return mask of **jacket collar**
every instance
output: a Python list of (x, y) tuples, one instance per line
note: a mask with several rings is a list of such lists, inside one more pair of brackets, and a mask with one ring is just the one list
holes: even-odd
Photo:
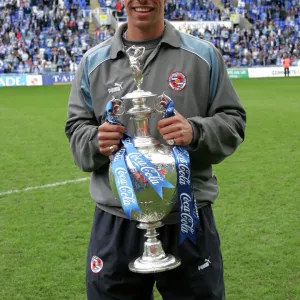
[[(125, 23), (118, 27), (118, 28), (112, 39), (111, 46), (110, 54), (110, 58), (113, 59), (117, 58), (119, 52), (121, 52), (125, 53), (124, 45), (122, 40), (122, 36), (124, 32), (127, 28), (127, 23)], [(164, 33), (162, 39), (160, 43), (164, 43), (169, 45), (175, 48), (179, 48), (181, 45), (180, 35), (179, 33), (172, 24), (165, 20), (165, 25), (166, 25)]]

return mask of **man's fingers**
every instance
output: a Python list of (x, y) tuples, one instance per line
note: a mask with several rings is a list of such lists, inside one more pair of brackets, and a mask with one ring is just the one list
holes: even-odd
[(166, 141), (174, 139), (175, 141), (176, 139), (180, 140), (184, 138), (184, 132), (182, 131), (176, 131), (178, 132), (173, 132), (163, 135), (164, 140), (166, 140)]
[(98, 131), (103, 132), (101, 131), (106, 132), (119, 132), (124, 133), (125, 131), (125, 127), (121, 125), (117, 125), (106, 122), (104, 122), (100, 127), (99, 125)]
[(158, 120), (157, 126), (158, 131), (159, 129), (170, 125), (177, 122), (177, 116), (173, 116), (173, 117), (166, 118), (159, 121)]
[(113, 145), (118, 145), (120, 144), (120, 140), (99, 140), (99, 146), (102, 148), (106, 148)]
[(125, 131), (125, 127), (120, 125), (111, 124), (111, 123), (106, 122), (104, 123), (98, 127), (98, 140), (100, 153), (107, 156), (110, 156), (120, 148), (120, 141), (123, 137), (123, 135)]
[(111, 156), (114, 152), (118, 151), (120, 147), (118, 146), (120, 145), (111, 145), (107, 147), (104, 147), (100, 146), (100, 153), (107, 156)]
[(171, 117), (166, 118), (161, 120), (157, 123), (157, 129), (167, 126), (177, 122), (181, 122), (179, 121), (185, 119), (180, 113), (177, 112), (179, 111), (174, 110), (174, 111), (176, 115)]
[(123, 138), (123, 133), (119, 132), (102, 131), (99, 131), (98, 134), (98, 139), (101, 140), (105, 141), (106, 140), (119, 140)]
[(181, 130), (181, 124), (179, 123), (174, 123), (165, 127), (159, 128), (159, 130), (160, 134), (164, 136), (164, 135), (177, 132)]

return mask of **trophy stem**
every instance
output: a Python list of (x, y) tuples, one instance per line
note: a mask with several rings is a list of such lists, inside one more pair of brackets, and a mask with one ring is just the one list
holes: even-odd
[(166, 255), (163, 249), (161, 242), (157, 239), (158, 233), (155, 229), (162, 226), (162, 222), (156, 222), (154, 223), (140, 223), (137, 227), (141, 229), (146, 229), (146, 235), (145, 233), (146, 240), (144, 243), (144, 251), (142, 256), (138, 258), (134, 261), (129, 264), (129, 268), (132, 272), (141, 273), (154, 273), (161, 272), (173, 269), (179, 266), (181, 263), (180, 259), (175, 257), (172, 255)]
[(147, 116), (144, 118), (138, 119), (134, 119), (134, 124), (135, 132), (134, 136), (137, 137), (148, 137), (150, 136), (149, 123), (149, 119)]

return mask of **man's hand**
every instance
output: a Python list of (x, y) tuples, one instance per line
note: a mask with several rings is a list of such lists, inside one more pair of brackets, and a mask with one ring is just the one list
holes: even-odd
[(160, 120), (157, 124), (157, 128), (160, 134), (161, 134), (168, 144), (172, 145), (172, 140), (174, 140), (174, 144), (176, 145), (185, 146), (189, 145), (192, 141), (193, 137), (193, 129), (190, 123), (180, 114), (176, 111), (176, 115), (172, 117), (167, 118)]
[(119, 145), (125, 131), (125, 127), (120, 125), (114, 125), (107, 122), (104, 122), (103, 124), (98, 127), (98, 142), (101, 155), (102, 154), (108, 156), (110, 156), (120, 148), (120, 146)]

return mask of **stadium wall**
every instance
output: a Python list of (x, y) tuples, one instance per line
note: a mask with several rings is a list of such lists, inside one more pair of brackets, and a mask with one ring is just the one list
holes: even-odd
[[(10, 74), (0, 75), (0, 87), (25, 86), (57, 85), (70, 84), (74, 81), (75, 73), (54, 73), (52, 74), (43, 75), (25, 74)], [(280, 77), (284, 77), (284, 71), (283, 67), (263, 67), (261, 68), (233, 68), (227, 69), (230, 78), (251, 78)], [(290, 68), (290, 76), (293, 77), (300, 76), (300, 66), (294, 66)]]

